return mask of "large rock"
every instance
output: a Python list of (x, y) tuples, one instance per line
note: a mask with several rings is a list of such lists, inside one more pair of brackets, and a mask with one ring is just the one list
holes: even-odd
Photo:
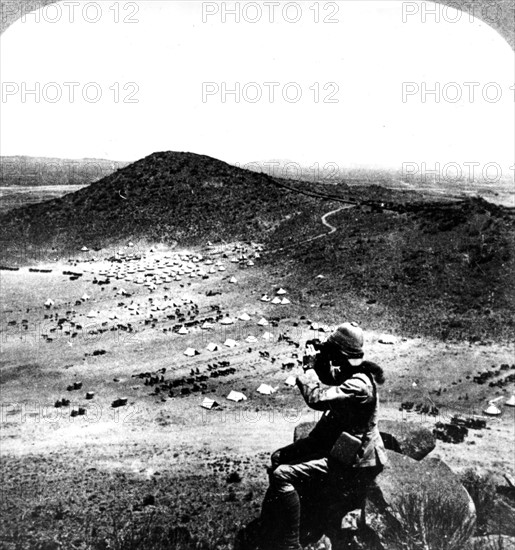
[[(429, 458), (419, 461), (392, 451), (387, 451), (389, 462), (366, 492), (365, 513), (363, 517), (359, 509), (363, 502), (360, 493), (340, 485), (336, 478), (311, 493), (300, 492), (302, 507), (302, 541), (305, 545), (315, 543), (324, 534), (330, 538), (334, 548), (377, 550), (423, 549), (428, 550), (450, 550), (462, 547), (474, 533), (476, 521), (476, 513), (473, 501), (458, 478), (444, 462), (436, 458)], [(364, 517), (365, 524), (360, 520)]]
[(428, 429), (416, 423), (401, 421), (381, 420), (379, 425), (384, 444), (386, 448), (408, 456), (416, 460), (421, 460), (431, 452), (436, 447), (436, 439), (432, 432)]
[(378, 475), (373, 486), (369, 489), (366, 508), (367, 528), (361, 532), (362, 537), (367, 538), (369, 547), (389, 549), (399, 547), (399, 541), (412, 541), (412, 547), (443, 550), (459, 547), (458, 541), (466, 541), (474, 534), (476, 513), (473, 501), (458, 478), (444, 462), (437, 458), (428, 458), (420, 462), (392, 451), (387, 451), (389, 461), (382, 473)]
[[(406, 455), (416, 460), (420, 460), (426, 456), (435, 448), (436, 442), (435, 438), (430, 430), (415, 423), (396, 421), (390, 421), (382, 420), (379, 425), (384, 444), (387, 449)], [(306, 437), (315, 426), (317, 422), (305, 422), (296, 426), (294, 432), (294, 441)]]

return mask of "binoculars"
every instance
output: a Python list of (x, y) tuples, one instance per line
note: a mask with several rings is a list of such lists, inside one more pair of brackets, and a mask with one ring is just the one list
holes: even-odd
[[(304, 370), (308, 370), (309, 368), (313, 368), (316, 359), (316, 355), (303, 355), (303, 366)], [(308, 346), (312, 346), (314, 350), (318, 353), (323, 350), (323, 343), (318, 339), (311, 339), (306, 342), (306, 349)]]

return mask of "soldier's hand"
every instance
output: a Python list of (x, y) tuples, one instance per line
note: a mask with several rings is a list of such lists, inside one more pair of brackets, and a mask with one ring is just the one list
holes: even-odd
[(304, 385), (315, 383), (318, 383), (318, 378), (314, 370), (311, 369), (304, 372), (304, 373), (297, 376), (297, 385), (301, 384)]
[(313, 368), (315, 363), (316, 357), (319, 352), (315, 349), (313, 345), (309, 344), (306, 347), (305, 353), (303, 359), (303, 369), (305, 373), (308, 370)]
[(318, 354), (319, 353), (314, 347), (311, 343), (306, 346), (305, 355), (310, 356), (314, 356)]

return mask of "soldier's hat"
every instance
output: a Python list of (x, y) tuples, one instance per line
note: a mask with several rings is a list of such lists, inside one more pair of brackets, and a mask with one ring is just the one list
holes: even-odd
[(341, 325), (328, 337), (327, 342), (333, 345), (339, 352), (345, 356), (351, 365), (355, 366), (359, 366), (363, 359), (364, 354), (363, 350), (364, 338), (363, 331), (356, 322), (346, 322)]

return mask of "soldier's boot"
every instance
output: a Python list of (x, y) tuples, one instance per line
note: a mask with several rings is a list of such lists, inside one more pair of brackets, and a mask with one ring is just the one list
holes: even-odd
[(263, 500), (260, 518), (251, 521), (247, 526), (240, 530), (236, 536), (234, 550), (275, 550), (275, 542), (277, 533), (278, 513), (278, 506), (279, 498), (277, 494), (273, 489), (269, 487)]
[(299, 496), (296, 490), (278, 494), (275, 504), (275, 524), (273, 546), (273, 550), (302, 550), (299, 540), (300, 518), (301, 509)]
[(261, 548), (262, 531), (261, 520), (259, 519), (255, 519), (237, 533), (234, 546), (234, 550), (260, 550)]

